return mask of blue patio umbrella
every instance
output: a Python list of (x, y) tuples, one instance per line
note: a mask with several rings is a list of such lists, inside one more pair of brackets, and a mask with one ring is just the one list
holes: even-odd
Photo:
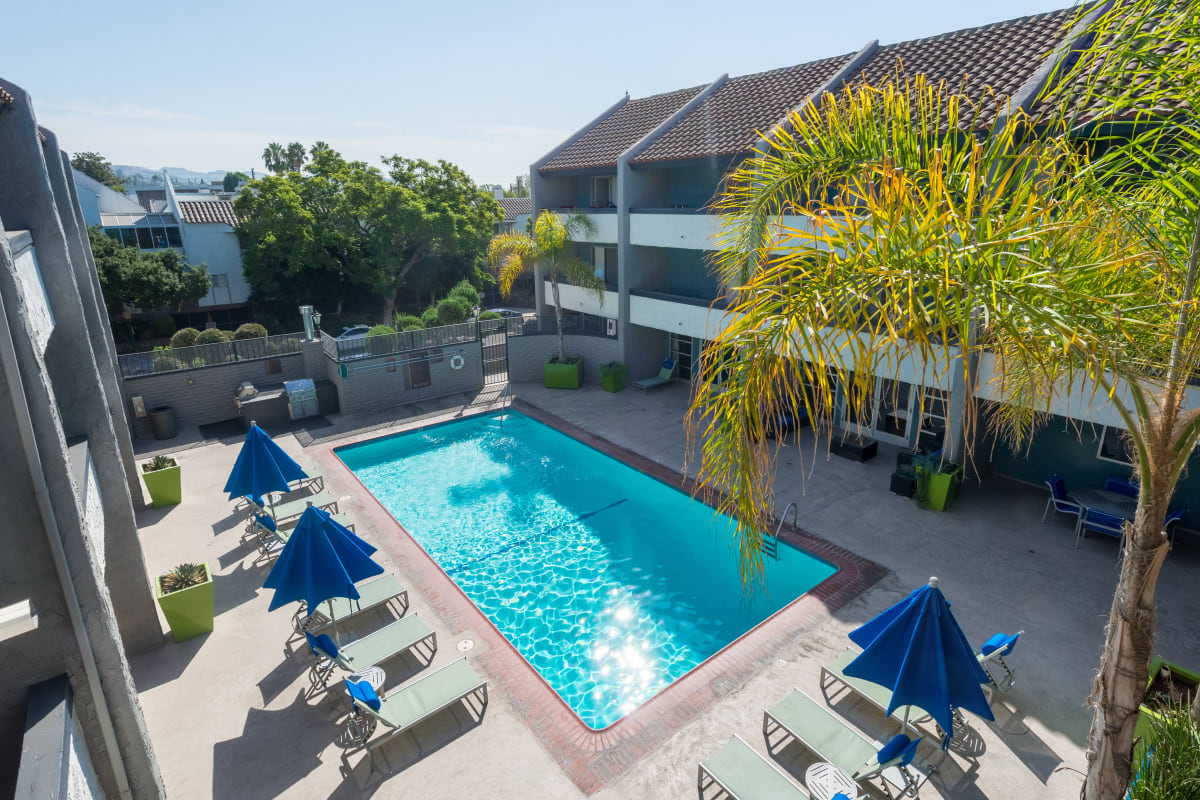
[(266, 492), (289, 492), (291, 482), (308, 477), (302, 468), (260, 428), (253, 421), (224, 488), (231, 500), (244, 496), (258, 498)]
[(938, 587), (938, 578), (931, 578), (929, 584), (914, 591), (907, 597), (848, 635), (864, 651), (845, 667), (845, 674), (882, 685), (892, 690), (892, 699), (887, 711), (889, 715), (902, 706), (915, 706), (929, 713), (946, 733), (945, 747), (953, 734), (953, 708), (963, 708), (990, 720), (995, 719), (981, 686), (989, 681), (972, 648), (950, 611), (950, 605)]
[(334, 520), (328, 512), (315, 508), (310, 504), (301, 517), (264, 582), (264, 587), (276, 590), (268, 610), (273, 610), (287, 604), (304, 600), (310, 614), (324, 601), (337, 597), (358, 599), (359, 593), (354, 584), (368, 577), (380, 574), (385, 570), (369, 557), (377, 550)]

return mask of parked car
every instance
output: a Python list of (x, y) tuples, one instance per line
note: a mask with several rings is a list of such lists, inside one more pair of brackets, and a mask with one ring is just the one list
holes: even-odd
[(357, 338), (362, 338), (366, 336), (370, 329), (369, 325), (356, 325), (345, 327), (342, 332), (335, 338), (340, 341)]
[(355, 325), (345, 327), (340, 335), (335, 337), (338, 343), (339, 356), (344, 359), (348, 357), (363, 357), (367, 355), (365, 338), (370, 329), (369, 325)]
[(511, 309), (503, 308), (492, 308), (487, 311), (500, 314), (504, 318), (522, 318), (524, 315), (520, 312)]

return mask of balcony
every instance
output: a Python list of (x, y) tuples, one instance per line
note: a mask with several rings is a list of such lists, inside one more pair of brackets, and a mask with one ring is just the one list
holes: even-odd
[[(645, 208), (630, 210), (630, 240), (633, 245), (706, 250), (717, 249), (717, 240), (723, 228), (723, 219), (720, 215), (710, 214), (695, 208)], [(791, 227), (805, 226), (804, 217), (787, 216), (782, 218), (784, 224)]]
[(615, 208), (578, 208), (570, 206), (547, 209), (553, 212), (564, 214), (578, 213), (588, 215), (596, 229), (593, 234), (583, 234), (575, 237), (574, 241), (586, 243), (613, 244), (618, 242), (617, 225), (617, 214)]
[[(602, 304), (595, 293), (584, 288), (565, 283), (560, 278), (559, 285), (560, 301), (564, 309), (572, 310), (594, 315), (614, 318), (618, 317), (618, 295), (615, 286), (605, 288)], [(548, 279), (545, 283), (545, 297), (548, 305), (552, 305), (553, 301), (552, 289)]]
[(685, 293), (676, 293), (672, 289), (655, 290), (637, 289), (630, 292), (630, 321), (634, 324), (665, 331), (705, 339), (712, 339), (728, 324), (729, 318), (724, 301), (698, 297)]

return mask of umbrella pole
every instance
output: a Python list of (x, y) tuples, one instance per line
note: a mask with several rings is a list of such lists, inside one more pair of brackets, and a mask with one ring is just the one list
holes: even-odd
[(341, 646), (340, 635), (336, 625), (336, 621), (333, 610), (332, 604), (332, 600), (331, 598), (327, 600), (327, 606), (331, 622), (331, 626), (333, 630), (335, 643), (340, 648)]

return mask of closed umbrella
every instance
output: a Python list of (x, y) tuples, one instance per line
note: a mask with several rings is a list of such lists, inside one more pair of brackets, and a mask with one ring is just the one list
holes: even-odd
[(849, 634), (864, 651), (845, 667), (845, 674), (885, 686), (893, 692), (888, 715), (903, 706), (916, 706), (929, 713), (946, 733), (945, 748), (953, 734), (953, 708), (964, 708), (992, 721), (994, 717), (982, 688), (990, 680), (950, 610), (950, 605), (938, 587), (938, 578), (931, 578), (929, 584), (914, 591), (908, 597)]
[(304, 601), (310, 614), (323, 602), (338, 597), (358, 599), (359, 593), (354, 584), (384, 571), (370, 556), (377, 550), (333, 519), (330, 514), (309, 504), (288, 539), (265, 581), (263, 587), (275, 589), (269, 611), (293, 602)]
[(256, 423), (252, 422), (224, 489), (232, 500), (245, 496), (257, 499), (269, 492), (287, 492), (291, 482), (308, 477), (304, 470), (267, 435)]

